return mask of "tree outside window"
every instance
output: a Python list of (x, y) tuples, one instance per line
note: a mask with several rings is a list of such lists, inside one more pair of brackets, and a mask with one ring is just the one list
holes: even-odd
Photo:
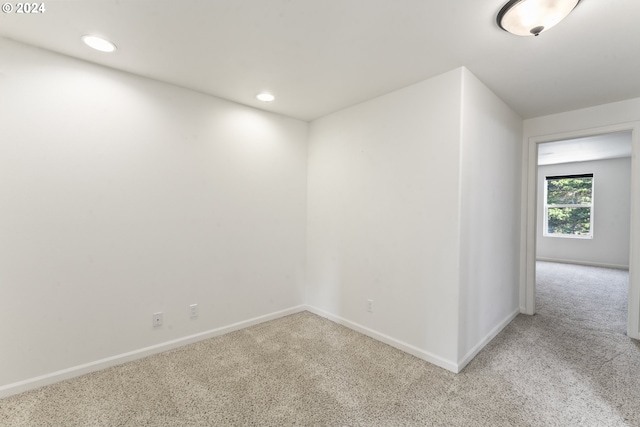
[(545, 214), (544, 235), (549, 236), (593, 238), (593, 208), (593, 174), (583, 174), (581, 175), (549, 176), (545, 178)]

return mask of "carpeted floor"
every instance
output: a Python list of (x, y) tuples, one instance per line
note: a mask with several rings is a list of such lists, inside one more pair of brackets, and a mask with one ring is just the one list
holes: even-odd
[(310, 313), (300, 313), (141, 360), (80, 377), (0, 401), (0, 426), (13, 426), (323, 426), (640, 426), (640, 344), (625, 336), (628, 272), (616, 270), (548, 263), (538, 263), (538, 315), (519, 316), (476, 357), (461, 374), (453, 374)]

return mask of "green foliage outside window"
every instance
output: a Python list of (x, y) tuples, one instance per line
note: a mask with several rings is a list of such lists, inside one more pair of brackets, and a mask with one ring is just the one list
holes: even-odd
[(586, 236), (591, 235), (591, 210), (593, 181), (593, 177), (579, 177), (557, 178), (547, 179), (547, 230), (549, 234), (579, 235)]
[(553, 234), (590, 235), (590, 208), (586, 207), (581, 207), (579, 208), (549, 208), (548, 213), (548, 233)]

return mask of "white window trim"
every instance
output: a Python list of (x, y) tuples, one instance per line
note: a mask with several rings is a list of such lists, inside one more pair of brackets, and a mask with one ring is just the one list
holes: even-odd
[[(543, 237), (579, 239), (593, 239), (594, 209), (593, 210), (595, 187), (595, 173), (592, 177), (592, 181), (591, 204), (548, 204), (548, 176), (559, 176), (557, 175), (549, 175), (544, 177), (544, 195), (543, 230)], [(590, 218), (589, 235), (562, 234), (558, 233), (548, 233), (548, 208), (579, 208), (581, 207), (586, 207), (590, 208)], [(577, 175), (583, 175), (581, 174), (565, 174), (566, 176)]]

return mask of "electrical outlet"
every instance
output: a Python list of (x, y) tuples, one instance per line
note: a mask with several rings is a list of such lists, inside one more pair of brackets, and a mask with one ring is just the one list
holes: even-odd
[(162, 326), (163, 320), (163, 313), (161, 312), (155, 312), (157, 313), (153, 313), (153, 327), (157, 327)]
[(369, 312), (373, 312), (373, 300), (371, 299), (367, 299), (366, 304), (366, 310)]
[(198, 315), (198, 305), (196, 304), (191, 304), (190, 307), (190, 317), (197, 317)]

